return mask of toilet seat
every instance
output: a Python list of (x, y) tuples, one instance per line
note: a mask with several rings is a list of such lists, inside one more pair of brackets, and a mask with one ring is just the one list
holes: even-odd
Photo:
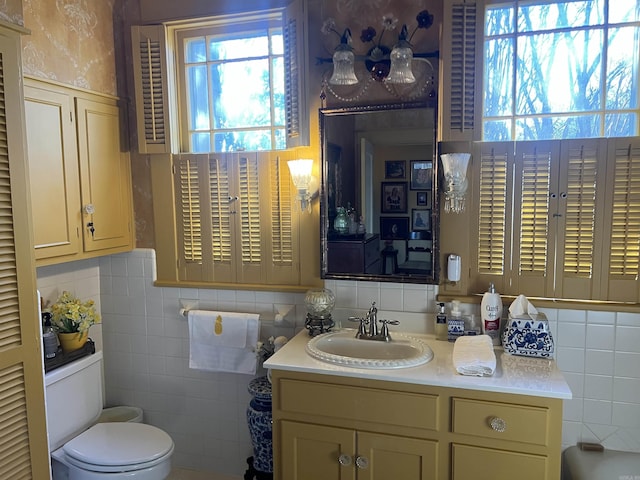
[(93, 426), (65, 444), (63, 448), (67, 462), (81, 469), (98, 472), (118, 472), (139, 470), (152, 467), (166, 461), (173, 453), (174, 445), (170, 436), (160, 429), (150, 425), (135, 423), (100, 423)]

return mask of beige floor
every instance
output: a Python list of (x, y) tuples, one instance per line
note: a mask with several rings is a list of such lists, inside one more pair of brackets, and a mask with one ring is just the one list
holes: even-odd
[(234, 477), (222, 475), (216, 475), (212, 476), (212, 474), (208, 473), (199, 472), (192, 470), (185, 469), (173, 468), (167, 480), (241, 480), (241, 477)]

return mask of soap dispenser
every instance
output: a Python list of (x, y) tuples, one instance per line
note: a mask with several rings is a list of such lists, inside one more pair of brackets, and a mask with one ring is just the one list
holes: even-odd
[(493, 345), (500, 345), (500, 322), (501, 320), (503, 307), (500, 295), (495, 290), (494, 284), (491, 283), (487, 292), (484, 293), (481, 303), (481, 323), (482, 333), (491, 337)]
[(453, 300), (451, 303), (451, 313), (447, 321), (447, 337), (450, 342), (454, 342), (460, 336), (464, 335), (465, 327), (465, 321), (460, 309), (460, 302), (457, 300)]
[(439, 312), (436, 316), (436, 322), (435, 326), (436, 340), (448, 340), (447, 327), (447, 318), (445, 308), (445, 303), (438, 303), (439, 308)]

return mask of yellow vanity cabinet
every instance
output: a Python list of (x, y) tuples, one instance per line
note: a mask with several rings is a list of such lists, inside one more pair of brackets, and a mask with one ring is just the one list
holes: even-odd
[(274, 438), (274, 477), (283, 480), (386, 480), (391, 479), (414, 480), (513, 480), (560, 480), (562, 399), (461, 389), (281, 370), (273, 369), (272, 373)]
[(116, 98), (91, 93), (56, 84), (33, 79), (25, 79), (25, 102), (28, 156), (36, 265), (44, 265), (130, 250), (133, 246), (131, 183), (129, 156), (121, 146), (120, 113)]
[(422, 394), (416, 391), (399, 391), (387, 382), (370, 383), (360, 379), (307, 375), (273, 370), (274, 467), (274, 478), (285, 480), (385, 480), (392, 478), (407, 480), (437, 480), (442, 470), (439, 460), (439, 446), (435, 435), (440, 426), (441, 399), (436, 395)]

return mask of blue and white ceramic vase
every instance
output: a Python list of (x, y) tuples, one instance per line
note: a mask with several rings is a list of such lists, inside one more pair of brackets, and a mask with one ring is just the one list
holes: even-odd
[(273, 472), (272, 424), (272, 397), (271, 384), (265, 375), (252, 380), (249, 384), (248, 391), (253, 396), (247, 409), (247, 420), (254, 451), (253, 463), (254, 469), (259, 472), (265, 472), (269, 473)]

